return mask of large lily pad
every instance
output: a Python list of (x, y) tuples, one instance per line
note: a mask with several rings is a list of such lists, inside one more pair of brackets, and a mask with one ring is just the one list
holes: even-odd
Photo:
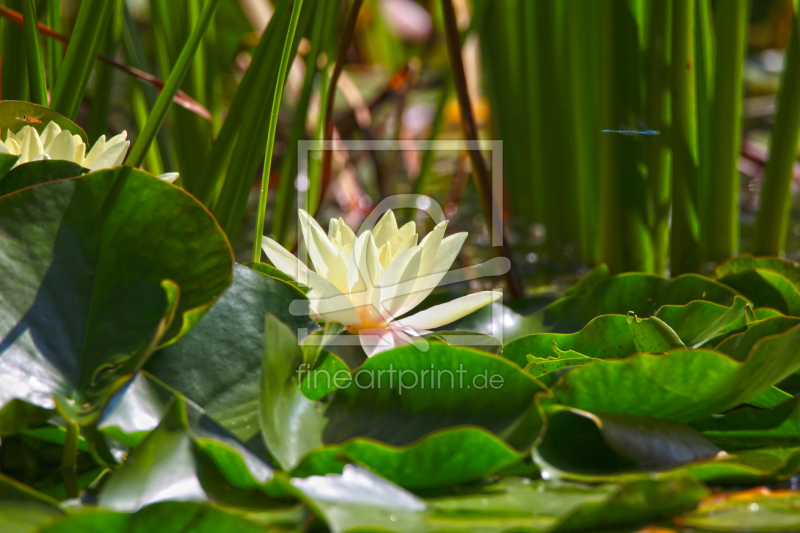
[(711, 279), (692, 274), (683, 275), (673, 279), (667, 279), (652, 275), (637, 273), (628, 273), (607, 278), (595, 284), (584, 294), (563, 298), (551, 304), (531, 317), (537, 317), (540, 322), (541, 331), (568, 333), (578, 331), (597, 316), (608, 314), (626, 314), (631, 312), (640, 317), (651, 317), (663, 305), (684, 305), (695, 300), (705, 300), (725, 306), (731, 306), (736, 295), (735, 291)]
[(225, 435), (203, 421), (201, 413), (188, 409), (182, 397), (175, 397), (170, 403), (158, 427), (135, 448), (129, 458), (104, 484), (97, 503), (102, 507), (117, 511), (134, 512), (150, 504), (164, 500), (205, 502), (210, 499), (223, 500), (237, 496), (257, 507), (262, 505), (269, 506), (269, 493), (276, 491), (281, 494), (286, 493), (278, 486), (273, 488), (276, 482), (271, 468), (234, 439)]
[(311, 331), (319, 326), (307, 316), (293, 316), (288, 311), (291, 301), (306, 299), (305, 295), (293, 285), (237, 264), (234, 268), (234, 282), (209, 312), (185, 338), (155, 354), (145, 367), (148, 371), (204, 408), (207, 413), (239, 438), (246, 441), (258, 434), (258, 403), (264, 342), (264, 314), (270, 313), (278, 317), (294, 331)]
[(784, 334), (766, 339), (755, 346), (744, 363), (739, 363), (722, 354), (703, 349), (693, 350), (676, 350), (661, 356), (639, 354), (626, 359), (579, 367), (564, 375), (552, 390), (559, 403), (591, 412), (628, 414), (688, 422), (697, 421), (713, 414), (726, 411), (769, 389), (773, 385), (800, 368), (800, 328), (795, 327)]
[(87, 174), (89, 170), (71, 161), (57, 160), (31, 161), (12, 169), (0, 179), (0, 196), (12, 193), (27, 187), (58, 180), (71, 178)]
[[(109, 369), (128, 360), (138, 364), (158, 344), (171, 343), (189, 330), (231, 282), (232, 254), (223, 232), (202, 205), (184, 191), (143, 172), (123, 167), (31, 187), (0, 198), (0, 246), (5, 252), (0, 259), (0, 331), (0, 407), (16, 398), (51, 409), (53, 392), (69, 397), (76, 391), (86, 391), (98, 382), (98, 370)], [(180, 216), (181, 224), (169, 222), (173, 216)], [(136, 352), (141, 359), (129, 359)]]
[(517, 366), (498, 356), (475, 350), (454, 347), (431, 342), (428, 351), (423, 353), (413, 344), (375, 355), (352, 374), (352, 379), (341, 379), (341, 384), (325, 414), (330, 419), (323, 434), (323, 442), (336, 445), (354, 437), (365, 437), (396, 446), (407, 445), (435, 430), (466, 424), (482, 427), (500, 436), (508, 435), (516, 422), (529, 413), (533, 406), (533, 395), (543, 390), (541, 385)]
[(547, 421), (545, 435), (535, 450), (537, 461), (547, 465), (548, 470), (595, 475), (607, 475), (625, 472), (663, 470), (684, 463), (715, 456), (721, 450), (695, 430), (686, 425), (674, 421), (616, 414), (594, 413), (553, 405), (546, 410)]
[(485, 478), (520, 462), (527, 455), (519, 452), (496, 436), (481, 428), (459, 427), (436, 431), (414, 443), (404, 446), (392, 446), (365, 438), (353, 438), (340, 445), (330, 445), (314, 449), (304, 457), (301, 463), (292, 471), (292, 475), (299, 477), (342, 473), (346, 464), (352, 462), (366, 467), (392, 482), (407, 489), (416, 490), (439, 488)]

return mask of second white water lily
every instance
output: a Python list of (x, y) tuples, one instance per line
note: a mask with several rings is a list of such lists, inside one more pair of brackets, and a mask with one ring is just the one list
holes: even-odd
[(393, 211), (387, 211), (375, 227), (358, 236), (340, 219), (331, 219), (327, 234), (309, 214), (300, 209), (301, 228), (314, 270), (309, 268), (272, 239), (266, 238), (262, 246), (269, 259), (276, 267), (296, 280), (310, 287), (309, 297), (312, 315), (320, 319), (342, 323), (351, 333), (358, 334), (365, 352), (370, 356), (400, 344), (409, 342), (409, 338), (450, 323), (500, 298), (503, 294), (494, 290), (474, 293), (397, 320), (419, 304), (440, 282), (457, 256), (466, 238), (467, 232), (444, 237), (447, 221), (438, 224), (420, 243), (414, 221), (398, 227)]
[[(61, 129), (59, 125), (51, 121), (40, 134), (37, 129), (31, 126), (25, 126), (15, 134), (8, 129), (5, 141), (0, 140), (0, 152), (18, 156), (14, 167), (30, 162), (47, 159), (54, 160), (63, 160), (73, 162), (92, 171), (108, 169), (121, 165), (124, 160), (130, 145), (125, 131), (109, 139), (102, 135), (87, 154), (85, 144), (80, 136)], [(180, 176), (175, 171), (156, 176), (162, 180), (172, 184)]]

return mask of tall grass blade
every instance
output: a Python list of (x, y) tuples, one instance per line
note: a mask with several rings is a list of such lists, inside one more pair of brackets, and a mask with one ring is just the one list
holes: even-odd
[(705, 259), (718, 263), (736, 254), (739, 247), (739, 198), (740, 178), (737, 165), (741, 148), (743, 79), (743, 71), (746, 53), (747, 23), (749, 0), (730, 0), (718, 4), (716, 14), (716, 52), (714, 94), (710, 136), (712, 140), (709, 189), (713, 197), (706, 205), (707, 213), (706, 238), (704, 238)]
[(43, 56), (41, 52), (39, 43), (38, 20), (36, 13), (35, 0), (23, 0), (22, 6), (23, 20), (23, 28), (25, 40), (25, 50), (27, 58), (28, 71), (31, 102), (48, 107), (47, 86), (43, 60)]
[(74, 119), (85, 91), (100, 47), (106, 33), (106, 29), (114, 7), (114, 3), (107, 0), (84, 0), (81, 4), (62, 66), (59, 73), (56, 85), (52, 92), (51, 108), (70, 119)]
[(706, 241), (709, 205), (713, 201), (711, 187), (711, 155), (712, 145), (711, 130), (712, 109), (714, 97), (714, 62), (715, 56), (714, 47), (714, 30), (711, 18), (710, 0), (695, 0), (695, 25), (694, 30), (696, 77), (697, 150), (696, 207), (698, 215), (699, 239), (700, 246), (698, 251), (700, 264), (704, 262), (708, 244)]
[[(2, 98), (6, 100), (29, 100), (29, 89), (24, 31), (22, 27), (15, 24), (8, 19), (2, 22), (2, 49), (0, 53), (2, 57)], [(6, 7), (20, 11), (23, 0), (5, 0)]]
[(694, 23), (694, 0), (673, 0), (671, 85), (672, 89), (672, 143), (673, 147), (672, 176), (672, 224), (670, 238), (670, 271), (673, 276), (699, 270), (699, 227), (697, 209), (697, 124), (695, 84)]
[[(46, 43), (46, 47), (48, 74), (48, 80), (51, 87), (55, 86), (59, 70), (63, 60), (63, 44), (59, 41), (55, 39), (47, 39)], [(45, 3), (45, 24), (60, 34), (62, 29), (61, 0), (47, 0)]]
[[(87, 133), (90, 143), (94, 144), (99, 137), (107, 132), (115, 70), (112, 66), (104, 62), (99, 62), (95, 74), (94, 89)], [(123, 24), (123, 14), (124, 2), (120, 0), (108, 0), (114, 2), (114, 9), (101, 51), (105, 56), (114, 57), (118, 47)]]
[(294, 0), (289, 28), (285, 40), (273, 100), (268, 129), (268, 134), (259, 200), (252, 259), (253, 262), (260, 262), (261, 254), (261, 245), (264, 227), (270, 172), (281, 99), (289, 63), (291, 58), (294, 38), (302, 6), (304, 0)]
[(137, 139), (128, 157), (127, 164), (134, 167), (139, 167), (142, 163), (149, 148), (164, 121), (165, 117), (173, 98), (189, 69), (193, 56), (200, 44), (206, 29), (220, 0), (206, 0), (198, 22), (193, 29), (153, 108), (145, 126)]
[(795, 10), (791, 36), (786, 54), (785, 66), (777, 99), (777, 109), (771, 133), (771, 141), (770, 156), (766, 166), (756, 227), (753, 252), (758, 255), (778, 255), (784, 253), (790, 213), (792, 171), (800, 138), (800, 15), (795, 5)]
[(669, 222), (671, 196), (671, 168), (670, 131), (671, 127), (670, 100), (670, 69), (672, 0), (663, 0), (652, 4), (650, 8), (646, 42), (645, 81), (645, 114), (650, 126), (661, 134), (643, 139), (645, 160), (648, 171), (647, 182), (647, 198), (648, 224), (651, 229), (651, 235), (653, 250), (653, 268), (655, 273), (663, 275), (667, 269)]
[(322, 58), (320, 55), (323, 49), (326, 25), (334, 25), (338, 10), (335, 3), (327, 2), (316, 5), (311, 35), (311, 48), (306, 61), (306, 73), (300, 98), (295, 108), (289, 138), (281, 167), (280, 179), (274, 212), (271, 231), (277, 241), (289, 248), (289, 227), (292, 219), (296, 214), (295, 182), (298, 170), (297, 153), (299, 141), (306, 138), (306, 117), (314, 86), (314, 82), (319, 71), (318, 64)]
[(194, 185), (192, 193), (208, 207), (215, 211), (226, 179), (226, 169), (231, 161), (241, 131), (247, 136), (263, 126), (254, 115), (268, 97), (270, 89), (273, 86), (281, 51), (280, 38), (288, 26), (291, 0), (282, 0), (278, 5), (253, 54), (250, 65), (245, 73), (231, 102), (226, 118), (206, 159), (206, 163)]
[[(289, 9), (284, 24), (275, 26), (274, 48), (266, 52), (272, 56), (265, 65), (267, 80), (259, 79), (257, 89), (249, 93), (250, 99), (230, 161), (223, 187), (212, 212), (232, 242), (235, 240), (239, 230), (255, 175), (264, 157), (263, 148), (267, 141), (268, 129), (264, 126), (270, 122), (271, 105), (277, 80), (280, 57), (283, 49), (283, 39), (289, 26)], [(295, 57), (300, 41), (300, 37), (307, 25), (316, 2), (305, 0), (298, 24), (304, 30), (296, 32), (290, 57)], [(223, 128), (219, 141), (230, 119), (230, 114)], [(254, 59), (248, 71), (256, 65)], [(289, 0), (284, 0), (288, 8)], [(244, 89), (244, 81), (239, 90)], [(264, 169), (265, 173), (272, 169)]]

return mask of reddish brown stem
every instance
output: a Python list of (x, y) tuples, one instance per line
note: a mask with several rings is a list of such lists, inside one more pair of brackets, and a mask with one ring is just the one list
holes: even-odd
[[(333, 110), (337, 84), (342, 71), (347, 53), (353, 38), (356, 23), (363, 0), (354, 0), (349, 13), (339, 46), (337, 58), (329, 85), (327, 99), (325, 119), (324, 140), (333, 141)], [(321, 205), (330, 182), (331, 176), (332, 151), (324, 148), (322, 156), (320, 194), (317, 210)]]
[[(117, 61), (112, 58), (102, 54), (98, 54), (97, 58), (104, 62), (113, 66), (118, 69), (155, 86), (160, 89), (164, 87), (164, 82), (158, 78), (150, 74)], [(177, 104), (211, 122), (212, 117), (209, 111), (198, 102), (179, 89), (173, 100)], [(41, 34), (50, 38), (58, 40), (65, 43), (69, 43), (69, 37), (60, 33), (39, 22), (38, 29)], [(13, 10), (2, 7), (0, 7), (0, 16), (1, 16), (19, 25), (23, 25), (23, 19), (21, 14)]]
[[(442, 0), (442, 6), (448, 53), (450, 61), (452, 74), (460, 108), (462, 126), (467, 140), (477, 142), (478, 138), (478, 132), (469, 96), (461, 52), (461, 43), (454, 10), (451, 0)], [(473, 167), (473, 174), (479, 194), (490, 235), (493, 235), (494, 224), (500, 224), (502, 220), (493, 220), (493, 213), (502, 213), (502, 198), (493, 198), (492, 189), (487, 166), (479, 150), (474, 149), (468, 151)], [(510, 270), (505, 276), (511, 296), (515, 298), (521, 298), (524, 292), (507, 238), (503, 233), (502, 244), (502, 253), (510, 262)], [(496, 201), (501, 209), (494, 209)]]

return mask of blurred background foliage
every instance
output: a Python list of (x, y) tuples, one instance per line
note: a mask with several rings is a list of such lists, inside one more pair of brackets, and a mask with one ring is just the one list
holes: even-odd
[[(479, 138), (503, 140), (504, 226), (517, 271), (528, 287), (568, 283), (603, 261), (615, 272), (634, 270), (665, 274), (705, 271), (738, 252), (800, 256), (800, 167), (797, 162), (800, 127), (800, 45), (795, 0), (451, 0), (465, 77), (453, 77), (447, 46), (447, 20), (439, 0), (304, 0), (300, 14), (279, 115), (265, 230), (290, 248), (296, 242), (298, 189), (306, 193), (320, 220), (340, 215), (354, 227), (385, 197), (400, 193), (426, 194), (442, 206), (453, 230), (471, 232), (461, 259), (467, 265), (494, 256), (472, 160), (465, 151), (417, 150), (410, 142), (403, 151), (334, 150), (329, 162), (318, 152), (310, 152), (307, 174), (298, 174), (298, 141), (327, 139), (326, 116), (334, 139), (422, 141), (465, 138), (458, 90), (466, 89)], [(231, 239), (239, 262), (250, 261), (267, 130), (280, 58), (292, 8), (292, 0), (221, 0), (163, 127), (144, 158), (143, 168), (154, 173), (180, 171), (179, 184), (207, 205)], [(82, 39), (84, 55), (100, 54), (166, 81), (205, 5), (202, 0), (101, 0), (88, 23), (78, 17), (81, 1), (43, 0), (36, 2), (51, 107), (77, 121), (93, 140), (125, 130), (135, 140), (155, 103), (159, 87), (104, 61), (90, 62), (85, 92), (63, 89), (83, 83), (80, 78), (59, 81), (67, 47), (56, 35)], [(24, 31), (8, 10), (21, 12), (28, 0), (2, 0), (2, 99), (32, 100), (38, 87), (29, 84)], [(620, 129), (658, 131), (658, 135), (602, 133)]]

